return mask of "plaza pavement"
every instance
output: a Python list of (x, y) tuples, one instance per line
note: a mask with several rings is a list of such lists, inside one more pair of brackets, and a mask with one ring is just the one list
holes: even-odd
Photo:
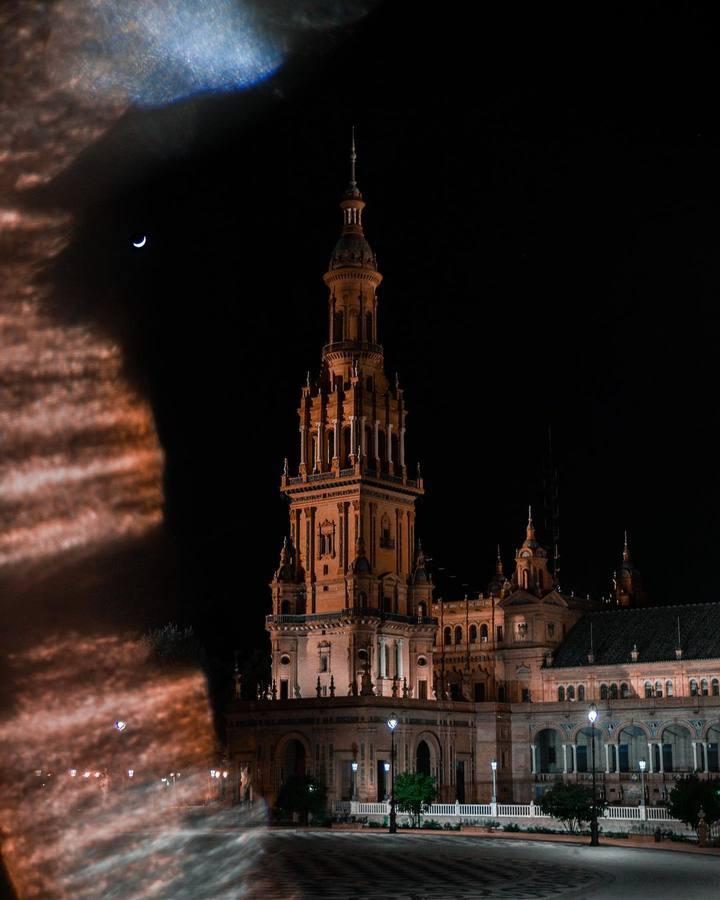
[(243, 886), (222, 896), (252, 900), (445, 900), (478, 898), (505, 898), (509, 900), (539, 900), (543, 898), (571, 898), (599, 900), (603, 898), (669, 900), (706, 900), (720, 896), (720, 855), (674, 852), (674, 847), (645, 849), (607, 844), (594, 848), (572, 841), (532, 840), (516, 835), (504, 837), (455, 834), (362, 833), (349, 831), (270, 830), (265, 833)]

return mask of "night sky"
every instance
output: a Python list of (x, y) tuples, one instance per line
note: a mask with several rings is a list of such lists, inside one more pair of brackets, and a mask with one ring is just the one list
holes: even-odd
[[(348, 181), (350, 127), (357, 125), (358, 180), (366, 201), (365, 230), (382, 272), (380, 330), (388, 373), (399, 372), (408, 407), (408, 460), (421, 459), (427, 492), (416, 529), (435, 564), (456, 577), (442, 587), (448, 597), (484, 588), (493, 570), (496, 543), (501, 544), (507, 572), (523, 535), (529, 502), (543, 538), (542, 479), (549, 426), (559, 475), (562, 589), (601, 596), (619, 562), (625, 527), (651, 599), (659, 603), (715, 600), (718, 527), (716, 467), (719, 125), (715, 25), (709, 13), (687, 4), (669, 11), (654, 3), (576, 8), (504, 5), (501, 11), (446, 3), (430, 17), (417, 5), (384, 3), (355, 24), (298, 39), (284, 68), (248, 92), (195, 98), (160, 110), (133, 109), (53, 187), (52, 194), (81, 213), (76, 237), (53, 272), (66, 318), (92, 318), (122, 340), (132, 377), (152, 403), (166, 458), (166, 524), (174, 574), (166, 583), (178, 620), (191, 623), (217, 657), (261, 645), (268, 587), (288, 522), (278, 488), (284, 455), (298, 465), (297, 405), (307, 369), (316, 374), (326, 333), (326, 290), (321, 279), (340, 228), (338, 201)], [(130, 241), (145, 233), (148, 245), (136, 252)]]

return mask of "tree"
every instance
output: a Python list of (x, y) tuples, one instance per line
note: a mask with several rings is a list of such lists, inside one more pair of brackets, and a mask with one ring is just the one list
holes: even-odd
[(326, 813), (327, 795), (325, 784), (309, 775), (290, 775), (279, 790), (275, 808), (284, 816), (289, 817), (295, 813), (299, 814), (302, 823), (306, 825), (310, 816), (320, 818)]
[(421, 773), (414, 773), (406, 772), (397, 776), (394, 785), (394, 793), (396, 808), (401, 812), (409, 813), (412, 828), (419, 825), (421, 816), (435, 799), (437, 791), (434, 777)]
[(699, 823), (699, 814), (701, 807), (704, 812), (705, 823), (711, 828), (720, 820), (720, 780), (716, 779), (711, 781), (702, 780), (695, 774), (690, 774), (679, 779), (669, 794), (667, 807), (671, 816), (689, 825), (697, 831)]
[[(539, 804), (541, 810), (544, 814), (561, 821), (568, 831), (573, 832), (577, 831), (583, 824), (592, 820), (593, 810), (593, 803), (592, 792), (586, 787), (579, 785), (558, 783), (550, 790), (543, 794)], [(598, 800), (596, 804), (597, 816), (601, 815), (606, 802)]]

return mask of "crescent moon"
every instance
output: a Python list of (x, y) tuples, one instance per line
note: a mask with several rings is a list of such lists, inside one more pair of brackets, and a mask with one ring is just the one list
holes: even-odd
[(137, 242), (133, 242), (133, 246), (136, 248), (141, 248), (145, 245), (147, 240), (147, 236), (143, 236), (141, 240)]

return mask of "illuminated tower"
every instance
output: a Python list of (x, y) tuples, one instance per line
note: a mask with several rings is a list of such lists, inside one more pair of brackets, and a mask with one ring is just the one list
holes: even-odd
[(422, 477), (408, 478), (405, 450), (406, 405), (398, 379), (391, 385), (385, 373), (383, 348), (378, 342), (378, 287), (383, 280), (363, 230), (362, 215), (365, 204), (355, 178), (355, 149), (353, 140), (350, 183), (341, 200), (342, 231), (323, 279), (328, 289), (328, 343), (323, 347), (321, 371), (316, 381), (309, 377), (301, 393), (299, 411), (299, 459), (297, 474), (291, 474), (287, 461), (280, 488), (289, 500), (289, 533), (272, 586), (273, 614), (267, 620), (273, 648), (273, 677), (278, 698), (356, 693), (388, 695), (430, 696), (434, 629), (430, 614), (431, 585), (425, 573), (423, 556), (415, 554), (415, 501), (423, 492)]
[(548, 593), (554, 588), (553, 578), (548, 569), (548, 560), (547, 553), (537, 539), (531, 511), (529, 508), (526, 532), (526, 538), (516, 555), (516, 567), (513, 577), (513, 585), (538, 596)]

